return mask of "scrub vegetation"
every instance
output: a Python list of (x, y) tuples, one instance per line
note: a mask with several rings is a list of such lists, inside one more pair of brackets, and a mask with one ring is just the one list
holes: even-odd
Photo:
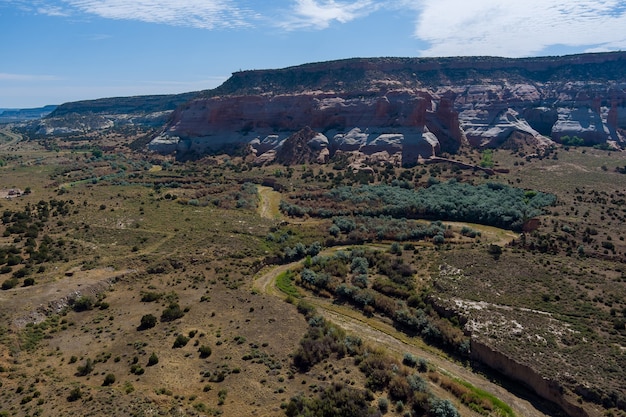
[[(565, 400), (593, 415), (626, 416), (623, 376), (626, 371), (626, 250), (624, 164), (621, 153), (589, 148), (559, 147), (543, 153), (520, 148), (479, 153), (463, 149), (454, 157), (465, 163), (507, 169), (487, 178), (482, 170), (464, 170), (446, 163), (401, 167), (379, 162), (364, 170), (352, 169), (345, 154), (324, 165), (258, 166), (245, 156), (216, 155), (182, 161), (144, 153), (127, 146), (143, 136), (131, 131), (102, 137), (51, 138), (0, 145), (0, 190), (29, 190), (0, 202), (0, 415), (217, 415), (330, 415), (356, 416), (377, 415), (412, 416), (522, 416), (520, 403), (538, 415), (559, 414), (558, 407), (533, 392), (532, 382), (522, 374), (502, 376), (479, 351), (488, 347), (551, 381)], [(270, 189), (281, 205), (268, 203), (258, 188)]]

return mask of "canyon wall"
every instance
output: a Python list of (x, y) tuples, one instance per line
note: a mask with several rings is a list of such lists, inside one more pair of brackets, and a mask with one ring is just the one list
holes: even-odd
[[(264, 161), (272, 160), (265, 153), (271, 151), (273, 156), (287, 138), (306, 127), (324, 136), (328, 142), (327, 149), (331, 157), (336, 151), (355, 151), (367, 153), (394, 152), (406, 164), (415, 163), (417, 158), (429, 158), (441, 152), (453, 153), (465, 145), (482, 148), (499, 146), (517, 131), (533, 139), (538, 147), (560, 142), (621, 149), (626, 143), (626, 52), (549, 58), (509, 59), (500, 58), (396, 59), (347, 60), (313, 64), (279, 70), (249, 71), (234, 74), (223, 86), (200, 95), (177, 109), (166, 127), (149, 145), (149, 149), (160, 152), (198, 153), (213, 152), (239, 144), (250, 144), (253, 151)], [(404, 147), (413, 148), (410, 152), (403, 151)]]

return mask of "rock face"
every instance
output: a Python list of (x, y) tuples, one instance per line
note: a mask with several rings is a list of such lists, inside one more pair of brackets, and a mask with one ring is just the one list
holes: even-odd
[(476, 339), (472, 339), (471, 346), (472, 359), (487, 365), (501, 373), (530, 387), (536, 393), (543, 398), (557, 404), (570, 417), (590, 417), (590, 415), (583, 407), (576, 403), (576, 398), (572, 398), (564, 395), (564, 389), (557, 381), (545, 378), (540, 375), (530, 367), (520, 363), (510, 356), (505, 355)]
[(413, 164), (419, 158), (429, 158), (442, 151), (454, 153), (462, 146), (498, 147), (516, 132), (535, 139), (537, 147), (574, 138), (586, 145), (599, 145), (620, 148), (626, 144), (626, 52), (523, 59), (488, 58), (357, 59), (311, 64), (278, 70), (248, 71), (236, 73), (217, 89), (204, 92), (175, 111), (168, 125), (148, 146), (152, 151), (213, 152), (233, 146), (250, 144), (259, 161), (271, 161), (289, 137), (308, 126), (326, 145), (317, 148), (315, 160), (323, 160), (337, 152), (361, 152), (364, 156), (385, 153), (399, 157), (402, 164)]
[[(232, 96), (195, 99), (174, 113), (171, 126), (148, 145), (151, 150), (158, 150), (163, 147), (163, 143), (173, 144), (172, 138), (178, 138), (177, 152), (195, 152), (216, 151), (235, 144), (250, 143), (257, 156), (292, 143), (287, 139), (305, 127), (316, 133), (309, 139), (319, 142), (311, 148), (326, 155), (316, 155), (313, 159), (323, 160), (338, 151), (360, 151), (368, 155), (386, 150), (389, 154), (401, 153), (405, 162), (416, 162), (418, 156), (427, 157), (433, 156), (440, 147), (441, 139), (452, 148), (457, 148), (462, 137), (456, 125), (455, 137), (444, 134), (440, 125), (434, 123), (433, 98), (427, 93), (403, 90), (393, 90), (382, 96), (374, 95), (368, 92), (366, 97), (359, 93), (340, 96), (330, 93), (309, 93), (267, 96)], [(442, 132), (439, 139), (428, 130), (430, 126)]]

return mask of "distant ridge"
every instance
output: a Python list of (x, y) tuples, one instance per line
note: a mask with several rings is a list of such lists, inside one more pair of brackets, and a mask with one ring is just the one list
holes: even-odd
[(197, 91), (179, 94), (149, 95), (141, 96), (119, 97), (103, 98), (65, 103), (57, 107), (55, 111), (50, 114), (51, 118), (61, 117), (72, 113), (79, 114), (91, 113), (96, 114), (107, 113), (111, 114), (132, 113), (149, 113), (174, 110), (181, 104), (191, 99), (197, 95)]
[(23, 109), (18, 109), (4, 108), (0, 109), (0, 123), (6, 123), (19, 122), (39, 119), (48, 115), (54, 111), (57, 107), (57, 105), (47, 105), (43, 107)]

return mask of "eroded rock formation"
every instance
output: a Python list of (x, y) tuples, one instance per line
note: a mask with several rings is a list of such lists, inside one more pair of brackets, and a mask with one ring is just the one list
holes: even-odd
[(274, 159), (287, 138), (307, 127), (328, 142), (313, 159), (323, 160), (337, 152), (359, 152), (365, 155), (386, 153), (406, 164), (415, 163), (418, 158), (429, 158), (442, 151), (454, 153), (462, 146), (498, 147), (516, 132), (533, 139), (537, 147), (574, 138), (584, 144), (621, 148), (626, 142), (626, 52), (558, 57), (515, 59), (494, 58), (358, 59), (312, 64), (278, 70), (248, 71), (236, 73), (219, 88), (202, 94), (177, 109), (167, 127), (148, 145), (151, 150), (203, 153), (242, 144), (250, 144), (259, 161), (266, 162)]

